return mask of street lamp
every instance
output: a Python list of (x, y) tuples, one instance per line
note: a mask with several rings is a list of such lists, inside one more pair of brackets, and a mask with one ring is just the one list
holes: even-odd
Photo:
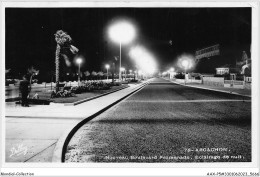
[(110, 65), (106, 64), (105, 66), (107, 70), (107, 81), (108, 79), (108, 70), (110, 67)]
[(66, 86), (68, 81), (69, 83), (69, 73), (66, 73), (67, 76), (66, 81)]
[(120, 75), (121, 73), (121, 72), (125, 72), (125, 68), (123, 67), (120, 68)]
[(189, 65), (189, 61), (187, 60), (183, 60), (182, 63), (181, 63), (184, 68), (185, 72), (185, 73), (184, 77), (185, 75), (184, 82), (186, 86), (186, 70), (188, 69)]
[(169, 71), (169, 77), (170, 79), (174, 77), (173, 76), (174, 68), (172, 66)]
[(120, 82), (122, 80), (121, 71), (120, 72), (121, 66), (121, 46), (122, 44), (126, 44), (132, 41), (135, 36), (135, 27), (134, 29), (133, 25), (126, 21), (119, 21), (109, 27), (108, 33), (111, 39), (116, 42), (119, 43), (120, 47), (120, 52), (119, 69), (119, 78)]
[(79, 59), (76, 59), (76, 63), (79, 65), (78, 74), (78, 86), (80, 83), (80, 64), (82, 63), (82, 59), (81, 58), (77, 58)]
[(130, 78), (131, 80), (132, 74), (132, 70), (129, 70)]
[(148, 51), (145, 47), (137, 45), (137, 46), (131, 48), (129, 52), (129, 56), (135, 61), (137, 66), (144, 71), (144, 73), (148, 74), (149, 75), (154, 74), (154, 73), (156, 69), (156, 65), (154, 56)]

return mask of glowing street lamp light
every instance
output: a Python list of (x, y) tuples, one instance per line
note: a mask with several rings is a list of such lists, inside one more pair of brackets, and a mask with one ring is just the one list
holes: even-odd
[(156, 70), (156, 65), (154, 56), (145, 48), (142, 46), (137, 45), (137, 46), (131, 48), (129, 54), (130, 57), (135, 61), (138, 66), (138, 68), (142, 69), (143, 71), (149, 75), (149, 74), (153, 74)]
[[(126, 21), (119, 21), (109, 27), (108, 33), (111, 39), (116, 42), (120, 44), (120, 56), (119, 65), (119, 69), (121, 69), (121, 46), (122, 44), (126, 44), (130, 42), (134, 39), (135, 35), (135, 29), (133, 25)], [(121, 71), (119, 71), (119, 78), (120, 82), (122, 80)]]
[(125, 70), (124, 66), (123, 68), (122, 66), (120, 69), (121, 72), (124, 72)]
[(77, 58), (76, 61), (76, 62), (79, 66), (78, 73), (78, 86), (80, 83), (80, 64), (82, 63), (82, 59), (81, 58)]
[(110, 65), (106, 64), (105, 66), (107, 70), (107, 81), (108, 79), (108, 70), (110, 67)]
[(189, 61), (187, 60), (183, 60), (182, 62), (182, 66), (186, 69), (185, 70), (187, 69), (189, 65)]

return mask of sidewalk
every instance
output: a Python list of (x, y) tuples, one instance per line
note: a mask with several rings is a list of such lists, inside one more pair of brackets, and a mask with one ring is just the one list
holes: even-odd
[(40, 105), (28, 107), (15, 106), (15, 103), (6, 103), (5, 113), (6, 117), (5, 125), (6, 131), (6, 143), (5, 147), (6, 155), (6, 162), (51, 162), (52, 160), (53, 153), (57, 143), (61, 136), (64, 136), (64, 133), (71, 129), (82, 120), (98, 112), (138, 89), (141, 88), (147, 81), (140, 84), (130, 84), (130, 87), (124, 89), (75, 106), (65, 106), (62, 104)]
[[(233, 94), (240, 95), (244, 96), (251, 97), (251, 89), (243, 89), (235, 88), (225, 87), (213, 86), (207, 85), (196, 83), (186, 83), (186, 85), (187, 86), (191, 87), (204, 89), (216, 91), (228, 93)], [(174, 80), (170, 80), (171, 82), (182, 85), (185, 85), (185, 84), (184, 84), (180, 82), (178, 82)]]

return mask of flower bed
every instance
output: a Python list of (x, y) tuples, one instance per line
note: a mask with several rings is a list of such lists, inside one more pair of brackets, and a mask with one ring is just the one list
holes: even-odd
[[(82, 100), (83, 99), (90, 98), (96, 96), (122, 88), (129, 87), (126, 85), (116, 84), (108, 83), (100, 81), (88, 81), (80, 84), (82, 85), (80, 86), (76, 86), (72, 87), (68, 86), (64, 87), (59, 93), (60, 95), (55, 96), (52, 94), (56, 91), (48, 91), (44, 90), (41, 92), (37, 92), (39, 97), (39, 99), (43, 99), (48, 100), (55, 103), (71, 103)], [(29, 93), (33, 95), (35, 93)]]

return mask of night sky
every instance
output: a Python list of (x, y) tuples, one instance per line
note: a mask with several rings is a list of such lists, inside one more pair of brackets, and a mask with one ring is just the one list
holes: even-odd
[[(104, 65), (112, 61), (114, 57), (119, 55), (119, 45), (111, 41), (107, 35), (107, 28), (112, 21), (119, 17), (124, 17), (130, 19), (135, 25), (138, 31), (137, 36), (131, 44), (124, 45), (122, 49), (122, 65), (130, 69), (134, 69), (134, 65), (128, 55), (129, 48), (134, 44), (140, 44), (146, 47), (156, 58), (160, 70), (165, 70), (175, 61), (177, 57), (183, 53), (195, 53), (196, 50), (216, 44), (220, 44), (220, 46), (235, 53), (233, 56), (226, 59), (227, 63), (232, 63), (241, 55), (243, 50), (250, 54), (251, 34), (251, 8), (29, 8), (6, 8), (6, 69), (11, 68), (14, 73), (24, 73), (29, 66), (34, 66), (40, 70), (39, 77), (45, 80), (55, 68), (55, 56), (56, 42), (54, 36), (55, 32), (61, 29), (67, 32), (73, 38), (73, 45), (79, 49), (79, 54), (86, 59), (82, 66), (82, 71), (105, 71)], [(74, 60), (71, 54), (69, 59)], [(76, 66), (69, 69), (75, 70)], [(168, 42), (172, 40), (172, 45)]]

